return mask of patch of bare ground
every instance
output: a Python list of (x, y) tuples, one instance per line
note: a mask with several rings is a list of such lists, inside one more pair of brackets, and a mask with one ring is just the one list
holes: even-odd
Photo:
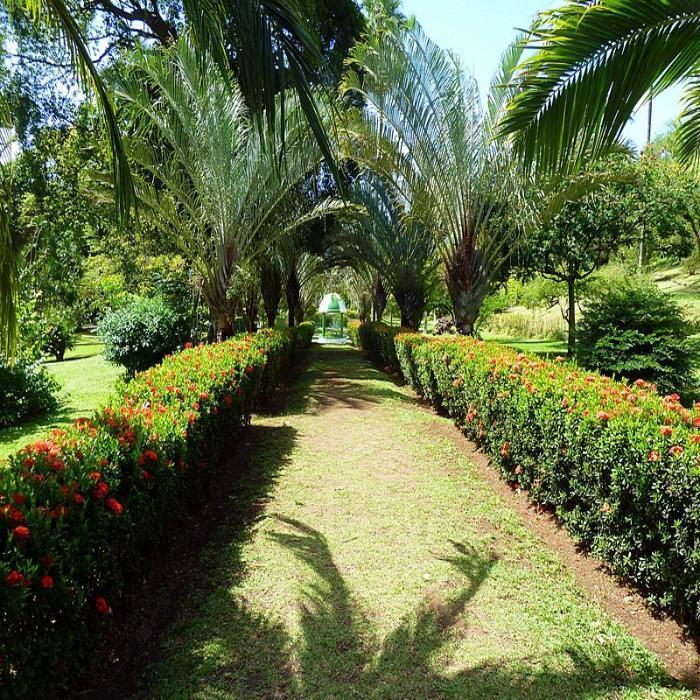
[[(487, 456), (465, 437), (458, 427), (442, 420), (430, 424), (430, 435), (439, 434), (447, 438), (467, 456), (479, 475), (504, 502), (511, 509), (516, 512), (529, 529), (550, 549), (558, 554), (580, 588), (587, 592), (605, 609), (608, 614), (657, 655), (672, 676), (700, 697), (700, 655), (697, 642), (690, 638), (682, 626), (671, 618), (657, 614), (647, 606), (643, 596), (610, 573), (605, 564), (580, 549), (565, 528), (560, 525), (553, 514), (540, 508), (531, 501), (527, 493), (513, 489), (502, 478)], [(416, 400), (426, 412), (431, 410), (426, 403)]]

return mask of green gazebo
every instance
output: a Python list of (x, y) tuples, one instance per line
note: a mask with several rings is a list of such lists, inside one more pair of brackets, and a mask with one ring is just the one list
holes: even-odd
[(344, 333), (343, 324), (343, 317), (347, 310), (346, 306), (341, 297), (335, 293), (331, 293), (324, 296), (320, 304), (318, 309), (322, 316), (322, 336), (326, 337), (326, 315), (339, 315), (340, 319), (340, 335), (342, 338)]

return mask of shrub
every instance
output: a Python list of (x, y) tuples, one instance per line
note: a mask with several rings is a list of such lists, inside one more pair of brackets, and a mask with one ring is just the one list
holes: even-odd
[(686, 410), (675, 395), (662, 397), (643, 379), (631, 386), (566, 363), (536, 359), (504, 347), (470, 338), (430, 338), (401, 333), (395, 340), (403, 372), (418, 393), (447, 410), (467, 435), (483, 447), (510, 482), (528, 491), (536, 502), (552, 508), (577, 540), (609, 564), (612, 570), (646, 591), (652, 603), (695, 626), (700, 622), (700, 438), (700, 408)]
[(58, 404), (56, 396), (59, 390), (56, 380), (50, 375), (37, 363), (31, 363), (19, 358), (14, 364), (10, 364), (6, 359), (0, 356), (0, 427), (14, 426), (39, 414), (55, 410)]
[(134, 297), (122, 307), (109, 313), (103, 318), (98, 327), (98, 333), (105, 345), (105, 355), (108, 360), (124, 366), (131, 376), (138, 371), (142, 371), (156, 364), (179, 347), (188, 339), (189, 331), (186, 319), (160, 297), (146, 298)]
[(353, 345), (360, 348), (359, 331), (361, 324), (360, 320), (353, 320), (355, 319), (348, 321), (347, 332), (349, 337)]
[(401, 330), (379, 322), (361, 323), (357, 329), (357, 345), (374, 361), (394, 372), (400, 372), (401, 368), (396, 353), (394, 338)]
[(599, 289), (587, 301), (585, 312), (578, 328), (577, 359), (581, 365), (611, 375), (615, 375), (633, 380), (639, 378), (656, 384), (661, 392), (679, 391), (693, 386), (693, 376), (698, 360), (697, 342), (691, 337), (695, 329), (671, 298), (656, 287), (652, 281), (632, 276)]
[(169, 527), (190, 505), (203, 500), (212, 472), (223, 458), (230, 459), (238, 430), (247, 423), (253, 406), (268, 394), (306, 344), (309, 332), (267, 331), (222, 343), (187, 349), (124, 384), (106, 408), (66, 430), (57, 430), (12, 457), (7, 469), (0, 471), (0, 543), (0, 609), (3, 615), (0, 630), (0, 683), (5, 694), (22, 697), (54, 697), (61, 683), (82, 667), (92, 640), (130, 585), (139, 580), (151, 554), (163, 543)]
[(71, 349), (75, 346), (77, 335), (75, 316), (74, 312), (70, 309), (57, 309), (48, 312), (44, 319), (43, 328), (44, 337), (43, 335), (42, 351), (44, 354), (53, 355), (58, 362), (63, 361), (66, 350)]
[(441, 335), (456, 334), (456, 327), (453, 318), (450, 316), (442, 316), (435, 321), (432, 331), (434, 335)]

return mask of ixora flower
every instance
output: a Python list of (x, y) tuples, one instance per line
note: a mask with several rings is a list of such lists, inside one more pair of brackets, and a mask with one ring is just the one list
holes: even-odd
[(19, 525), (12, 530), (13, 539), (18, 543), (23, 544), (27, 542), (30, 536), (30, 532), (29, 528), (23, 525)]
[(122, 505), (117, 500), (113, 498), (108, 498), (105, 503), (106, 507), (116, 516), (122, 515), (124, 510)]
[(669, 425), (665, 425), (660, 427), (660, 433), (665, 437), (669, 437), (671, 436), (673, 432), (673, 428)]
[(17, 587), (23, 584), (24, 578), (23, 574), (16, 570), (11, 570), (5, 578), (5, 582), (8, 586), (13, 587)]
[(652, 462), (656, 462), (660, 461), (661, 457), (660, 453), (655, 450), (653, 450), (648, 453), (648, 460)]
[(142, 466), (150, 461), (154, 462), (158, 462), (158, 456), (156, 452), (149, 449), (144, 452), (139, 458), (138, 463)]
[(101, 500), (105, 498), (105, 497), (109, 491), (109, 485), (105, 482), (101, 481), (95, 486), (94, 491), (94, 495), (97, 500)]
[(105, 615), (111, 614), (112, 610), (107, 601), (103, 596), (97, 596), (95, 599), (95, 606), (97, 610), (100, 614)]
[(599, 421), (604, 422), (606, 422), (610, 420), (610, 414), (605, 411), (601, 411), (603, 410), (597, 412), (596, 417)]
[(46, 574), (42, 576), (40, 581), (42, 588), (47, 590), (54, 587), (54, 581), (51, 575)]
[(684, 449), (682, 446), (678, 445), (673, 445), (669, 450), (670, 454), (671, 454), (676, 457), (680, 457), (684, 453)]

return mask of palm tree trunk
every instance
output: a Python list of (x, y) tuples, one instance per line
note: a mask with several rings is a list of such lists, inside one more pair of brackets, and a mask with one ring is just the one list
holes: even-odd
[(257, 329), (257, 317), (259, 301), (259, 294), (257, 284), (251, 284), (246, 291), (244, 298), (243, 318), (245, 327), (248, 333), (254, 333)]
[(295, 327), (295, 314), (300, 298), (300, 284), (297, 276), (296, 271), (292, 271), (288, 276), (285, 289), (288, 308), (288, 323), (289, 327)]
[(261, 290), (268, 328), (273, 328), (277, 317), (282, 296), (282, 273), (277, 265), (267, 263), (263, 263), (260, 268)]
[(383, 317), (388, 301), (388, 296), (381, 276), (377, 275), (374, 282), (372, 306), (373, 306), (373, 320), (378, 323)]

